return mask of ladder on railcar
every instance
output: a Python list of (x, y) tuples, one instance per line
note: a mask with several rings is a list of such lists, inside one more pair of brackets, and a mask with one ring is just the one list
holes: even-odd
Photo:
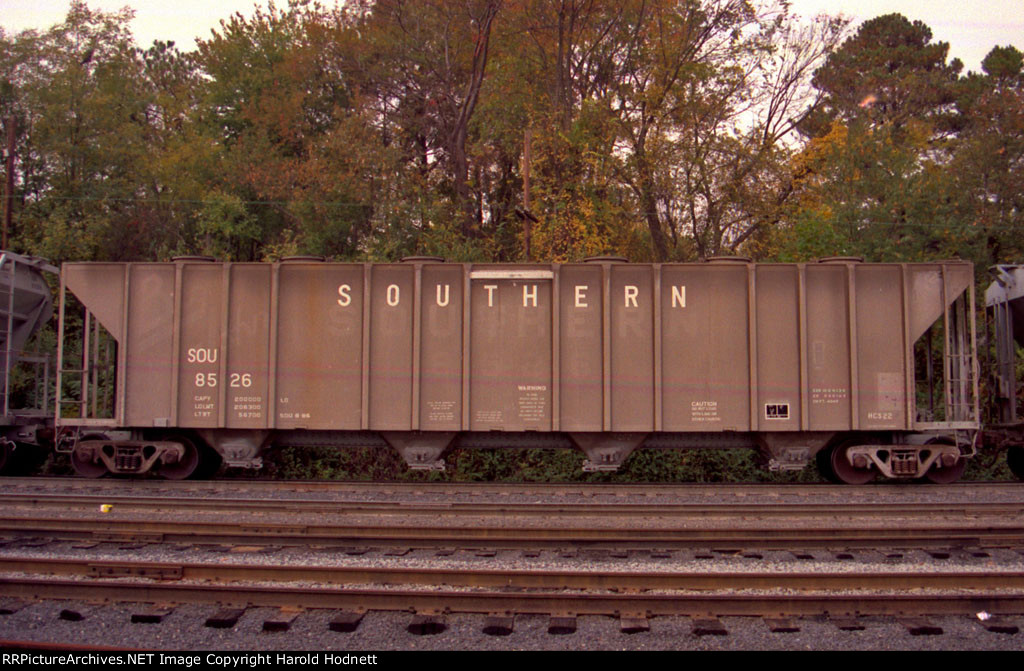
[[(58, 349), (57, 385), (59, 390), (58, 405), (76, 407), (79, 418), (113, 418), (115, 409), (116, 359), (116, 344), (113, 338), (89, 310), (83, 308), (81, 334), (81, 351), (80, 368), (64, 367), (65, 352), (63, 346)], [(78, 394), (70, 393), (66, 388), (69, 376), (78, 376)], [(63, 334), (66, 305), (62, 302), (60, 316), (62, 323), (58, 330)]]
[[(61, 289), (58, 320), (56, 387), (57, 391), (56, 405), (59, 409), (74, 408), (74, 415), (82, 419), (102, 419), (109, 420), (114, 418), (117, 395), (117, 343), (112, 335), (101, 325), (92, 312), (80, 304), (73, 294)], [(68, 319), (71, 312), (82, 315), (81, 330)], [(77, 357), (77, 347), (66, 348), (66, 338), (81, 344), (81, 358)], [(69, 352), (78, 361), (69, 368), (66, 364)], [(72, 331), (75, 336), (67, 336)]]
[(969, 421), (977, 419), (976, 406), (975, 374), (973, 365), (972, 348), (970, 340), (973, 334), (973, 311), (968, 309), (966, 296), (959, 296), (945, 312), (944, 322), (945, 326), (944, 341), (944, 379), (946, 406), (950, 414), (946, 421)]

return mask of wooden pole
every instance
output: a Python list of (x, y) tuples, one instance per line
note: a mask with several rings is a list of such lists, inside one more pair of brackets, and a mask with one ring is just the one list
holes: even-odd
[(15, 120), (12, 115), (7, 122), (7, 144), (6, 171), (5, 210), (0, 249), (8, 249), (8, 237), (11, 226), (14, 200), (14, 160), (15, 138)]
[(531, 246), (530, 191), (530, 178), (531, 148), (532, 134), (530, 129), (526, 129), (524, 133), (523, 176), (523, 202), (524, 212), (528, 215), (524, 217), (524, 249), (527, 262), (531, 261)]

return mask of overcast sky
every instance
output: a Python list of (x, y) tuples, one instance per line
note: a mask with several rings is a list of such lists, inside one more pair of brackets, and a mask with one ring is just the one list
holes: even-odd
[[(932, 29), (935, 40), (950, 43), (950, 57), (960, 58), (968, 70), (980, 70), (981, 59), (995, 46), (1013, 45), (1024, 52), (1024, 0), (790, 0), (795, 13), (810, 16), (821, 12), (842, 13), (853, 18), (855, 24), (883, 14), (900, 13), (912, 20), (921, 20)], [(251, 15), (255, 0), (89, 0), (90, 7), (112, 11), (128, 5), (137, 11), (132, 27), (137, 43), (147, 47), (154, 39), (172, 40), (183, 50), (192, 50), (196, 37), (206, 38), (221, 20), (236, 12)], [(52, 0), (0, 0), (0, 24), (8, 34), (31, 28), (45, 29), (61, 21), (69, 3)], [(287, 0), (278, 0), (278, 6), (287, 6)], [(325, 0), (323, 4), (330, 5), (332, 0)]]

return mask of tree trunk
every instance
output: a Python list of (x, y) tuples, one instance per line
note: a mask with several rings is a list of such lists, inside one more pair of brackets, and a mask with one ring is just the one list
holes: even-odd
[(468, 135), (468, 125), (476, 106), (484, 78), (487, 64), (491, 26), (501, 4), (500, 0), (491, 0), (487, 5), (479, 22), (472, 64), (472, 72), (458, 117), (449, 137), (449, 145), (452, 164), (451, 168), (457, 205), (461, 213), (463, 235), (470, 236), (475, 232), (475, 208), (468, 181), (469, 170), (466, 143)]

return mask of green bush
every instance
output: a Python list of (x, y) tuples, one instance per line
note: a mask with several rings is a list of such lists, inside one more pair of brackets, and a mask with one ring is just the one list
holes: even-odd
[(273, 449), (264, 458), (264, 466), (258, 476), (280, 479), (356, 480), (373, 481), (504, 482), (592, 482), (598, 483), (659, 482), (663, 483), (682, 482), (815, 482), (822, 481), (813, 465), (797, 472), (770, 472), (758, 464), (756, 452), (750, 450), (636, 450), (617, 472), (583, 472), (584, 455), (580, 451), (548, 449), (455, 449), (445, 455), (445, 471), (416, 471), (409, 468), (394, 450), (379, 448), (342, 449), (327, 447)]

